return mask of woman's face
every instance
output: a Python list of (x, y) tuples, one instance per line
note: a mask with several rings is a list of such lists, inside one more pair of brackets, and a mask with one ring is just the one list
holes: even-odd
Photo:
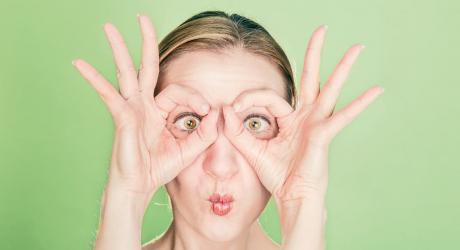
[[(270, 197), (270, 193), (262, 185), (253, 169), (239, 151), (231, 143), (224, 134), (224, 120), (221, 109), (217, 125), (218, 136), (215, 142), (198, 156), (194, 162), (183, 170), (175, 179), (165, 186), (172, 200), (174, 220), (182, 228), (189, 228), (202, 236), (215, 241), (227, 241), (235, 238), (246, 232), (262, 212)], [(196, 90), (207, 100), (212, 107), (221, 107), (225, 104), (231, 104), (238, 95), (246, 90), (257, 89), (273, 89), (281, 96), (286, 98), (284, 82), (281, 74), (276, 66), (263, 57), (250, 53), (242, 49), (229, 49), (218, 53), (207, 51), (199, 51), (186, 53), (172, 60), (159, 79), (159, 92), (171, 84), (179, 84)], [(240, 119), (254, 136), (261, 139), (270, 139), (277, 135), (277, 126), (273, 116), (263, 107), (253, 107), (239, 114)], [(170, 132), (179, 140), (187, 136), (195, 127), (199, 126), (199, 115), (185, 114), (194, 111), (190, 108), (179, 105), (168, 117), (167, 125)], [(234, 200), (230, 203), (214, 204), (208, 200), (215, 193), (231, 195)], [(248, 116), (254, 114), (261, 115), (265, 118), (253, 117), (245, 121)], [(256, 122), (260, 127), (249, 126), (249, 122)], [(225, 206), (231, 206), (230, 210), (225, 211)]]

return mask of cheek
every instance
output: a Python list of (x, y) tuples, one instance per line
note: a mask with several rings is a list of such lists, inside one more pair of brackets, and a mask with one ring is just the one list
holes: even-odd
[(241, 179), (240, 181), (241, 185), (240, 194), (249, 206), (252, 207), (252, 210), (258, 211), (263, 209), (271, 196), (270, 192), (266, 189), (260, 181), (256, 173), (253, 169), (243, 157), (240, 163), (240, 169)]
[(198, 191), (200, 184), (203, 180), (203, 171), (200, 170), (200, 166), (196, 162), (192, 164), (183, 169), (171, 182), (167, 184), (171, 192), (171, 196), (177, 196), (177, 201), (182, 201), (193, 200), (193, 195), (198, 195), (197, 191)]
[(200, 183), (203, 177), (199, 170), (199, 166), (192, 164), (185, 168), (170, 182), (165, 185), (171, 200), (172, 204), (177, 211), (183, 215), (188, 218), (193, 218), (193, 215), (197, 213), (198, 205), (204, 205), (203, 198), (204, 197), (200, 197)]

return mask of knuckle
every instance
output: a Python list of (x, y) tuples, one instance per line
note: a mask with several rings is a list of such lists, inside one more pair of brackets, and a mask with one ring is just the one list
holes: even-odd
[(128, 64), (128, 65), (122, 68), (117, 68), (117, 70), (116, 74), (118, 79), (125, 77), (133, 72), (136, 72), (136, 70), (133, 64)]
[(129, 63), (126, 67), (127, 71), (136, 71), (136, 69), (134, 65), (135, 64)]
[(100, 73), (96, 70), (91, 70), (88, 75), (89, 77), (89, 79), (96, 79), (96, 80), (101, 78), (101, 77)]

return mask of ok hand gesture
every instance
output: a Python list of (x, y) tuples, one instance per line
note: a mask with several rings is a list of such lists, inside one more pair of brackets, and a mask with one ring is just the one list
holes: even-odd
[[(155, 97), (153, 96), (159, 72), (159, 55), (154, 28), (147, 16), (139, 16), (138, 20), (141, 28), (143, 38), (142, 59), (139, 72), (136, 71), (122, 37), (113, 24), (106, 23), (104, 29), (112, 49), (117, 69), (117, 76), (120, 88), (120, 93), (89, 64), (82, 60), (74, 60), (74, 64), (81, 74), (92, 86), (100, 96), (110, 111), (115, 124), (115, 136), (111, 164), (109, 171), (109, 183), (129, 192), (138, 193), (151, 197), (160, 186), (172, 180), (183, 168), (187, 166), (205, 149), (214, 141), (217, 135), (216, 123), (218, 116), (218, 111), (211, 108), (204, 97), (192, 89), (176, 84), (171, 84)], [(179, 105), (188, 106), (196, 112), (204, 117), (198, 129), (182, 140), (176, 139), (165, 126), (168, 114)]]
[[(262, 183), (272, 194), (279, 205), (294, 200), (308, 199), (312, 195), (322, 195), (326, 192), (328, 179), (327, 156), (328, 147), (333, 138), (384, 91), (379, 85), (372, 87), (340, 111), (333, 113), (339, 94), (352, 66), (363, 48), (363, 46), (358, 44), (353, 46), (349, 49), (323, 87), (320, 93), (319, 74), (320, 56), (326, 31), (326, 27), (322, 26), (315, 30), (309, 42), (304, 63), (304, 67), (300, 85), (300, 99), (296, 111), (280, 96), (271, 90), (252, 90), (241, 93), (233, 102), (233, 108), (238, 107), (236, 111), (228, 106), (224, 108), (225, 125), (225, 133), (230, 140), (246, 158), (254, 169)], [(252, 106), (265, 106), (276, 118), (279, 129), (278, 135), (270, 140), (260, 140), (251, 135), (244, 127), (235, 112), (240, 112)]]

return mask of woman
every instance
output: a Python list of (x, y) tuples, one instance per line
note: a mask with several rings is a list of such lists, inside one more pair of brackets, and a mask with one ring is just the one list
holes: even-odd
[[(291, 67), (284, 52), (266, 30), (253, 21), (235, 14), (230, 16), (221, 11), (207, 11), (193, 16), (174, 30), (157, 46), (154, 27), (147, 16), (138, 16), (143, 38), (141, 70), (137, 73), (121, 35), (111, 23), (105, 24), (104, 29), (113, 51), (120, 88), (119, 92), (89, 64), (79, 59), (73, 61), (74, 65), (99, 94), (111, 112), (116, 128), (109, 176), (102, 202), (99, 230), (95, 243), (96, 249), (323, 249), (326, 217), (325, 200), (328, 178), (328, 146), (335, 135), (370, 104), (384, 90), (378, 86), (371, 88), (339, 112), (333, 113), (336, 100), (353, 64), (364, 46), (357, 44), (349, 49), (320, 92), (319, 75), (320, 56), (327, 26), (321, 26), (315, 30), (309, 42), (300, 84), (300, 91), (296, 93)], [(173, 221), (167, 231), (157, 239), (141, 246), (141, 231), (143, 215), (153, 195), (164, 184), (172, 202)], [(280, 247), (264, 233), (257, 220), (272, 195), (275, 200), (281, 220), (283, 240)]]

